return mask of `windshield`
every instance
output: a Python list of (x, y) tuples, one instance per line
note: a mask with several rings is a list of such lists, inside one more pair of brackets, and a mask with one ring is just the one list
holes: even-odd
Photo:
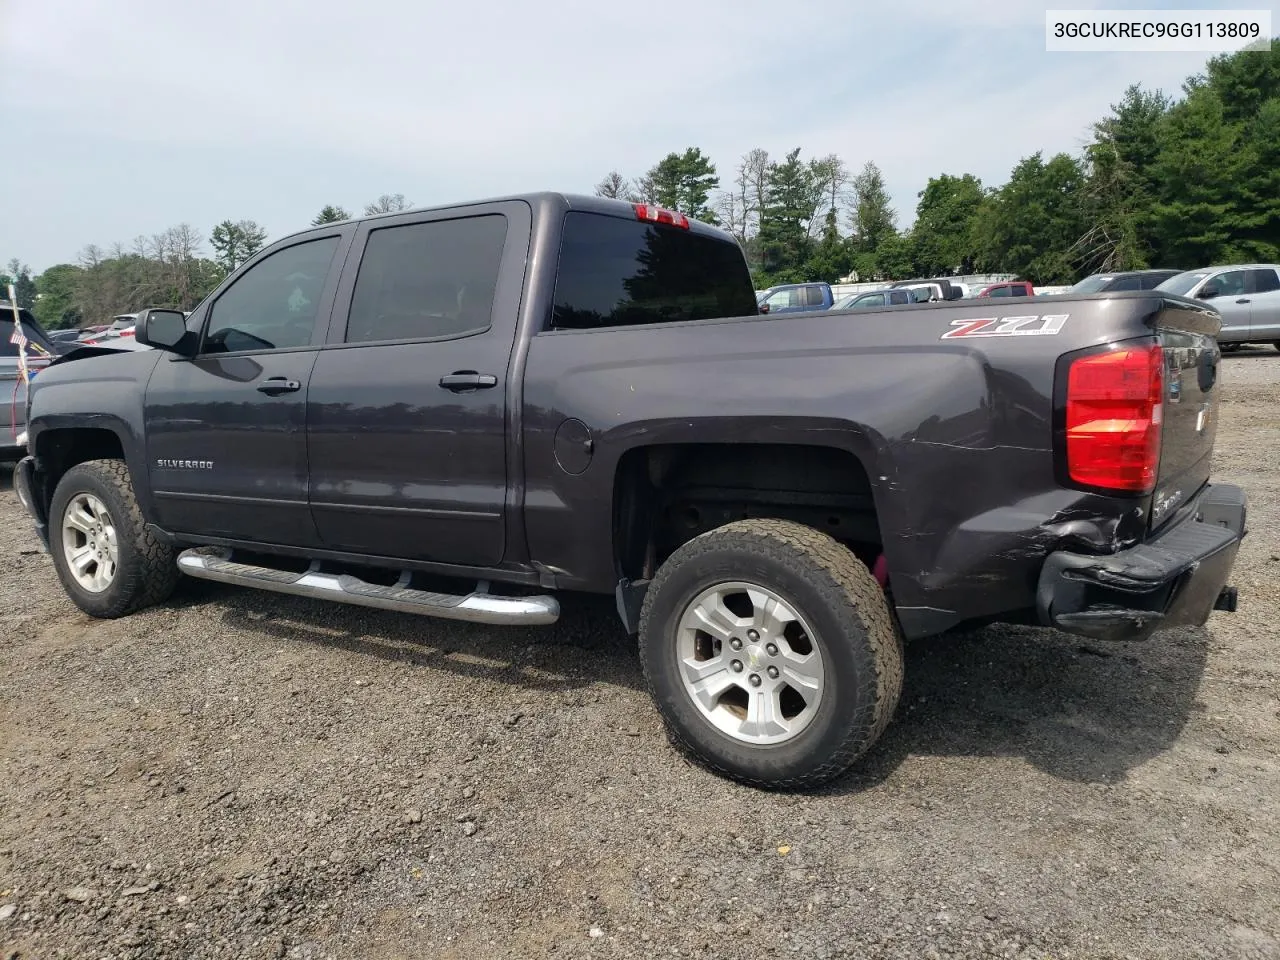
[(1068, 293), (1085, 294), (1099, 292), (1113, 279), (1112, 275), (1093, 275), (1075, 284), (1067, 291)]
[(832, 309), (847, 309), (852, 305), (857, 296), (858, 295), (849, 295), (835, 302)]
[(1175, 275), (1160, 284), (1154, 289), (1159, 291), (1171, 293), (1177, 295), (1185, 295), (1201, 280), (1208, 275), (1208, 271), (1191, 271)]

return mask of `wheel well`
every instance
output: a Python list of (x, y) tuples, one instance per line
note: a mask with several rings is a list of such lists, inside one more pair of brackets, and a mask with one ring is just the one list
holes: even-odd
[(100, 428), (75, 428), (48, 431), (38, 437), (35, 451), (43, 478), (43, 491), (46, 507), (51, 500), (55, 489), (62, 476), (75, 465), (91, 460), (106, 459), (125, 460), (124, 448), (119, 438), (113, 431)]
[(650, 579), (659, 565), (682, 544), (705, 531), (745, 518), (771, 518), (792, 520), (825, 531), (848, 546), (869, 565), (880, 555), (882, 540), (868, 474), (854, 454), (834, 447), (793, 444), (724, 444), (646, 446), (628, 451), (619, 462), (614, 488), (614, 544), (619, 577), (634, 581)]

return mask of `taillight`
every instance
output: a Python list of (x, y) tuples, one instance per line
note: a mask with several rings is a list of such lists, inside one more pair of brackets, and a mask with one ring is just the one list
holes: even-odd
[(641, 220), (672, 225), (684, 229), (689, 229), (690, 225), (687, 217), (683, 214), (660, 207), (641, 203), (633, 204), (638, 219)]
[(1079, 357), (1070, 363), (1065, 406), (1066, 457), (1068, 474), (1073, 482), (1094, 487), (1146, 494), (1155, 488), (1161, 445), (1162, 403), (1164, 388), (1164, 356), (1159, 344), (1141, 346), (1127, 346)]

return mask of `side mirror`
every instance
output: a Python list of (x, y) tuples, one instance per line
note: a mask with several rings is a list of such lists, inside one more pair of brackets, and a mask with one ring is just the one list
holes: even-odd
[(140, 312), (137, 322), (135, 338), (138, 343), (173, 352), (185, 354), (190, 352), (189, 345), (190, 338), (186, 326), (186, 319), (182, 311), (167, 309), (147, 309)]
[(1219, 296), (1220, 292), (1218, 286), (1212, 284), (1208, 284), (1204, 287), (1203, 287), (1197, 296), (1198, 299), (1212, 299)]
[(761, 314), (768, 314), (770, 310), (769, 304), (765, 303), (761, 303), (758, 308)]

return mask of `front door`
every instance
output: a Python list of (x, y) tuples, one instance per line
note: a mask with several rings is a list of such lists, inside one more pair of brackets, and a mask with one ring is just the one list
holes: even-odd
[(306, 400), (319, 343), (327, 328), (338, 271), (339, 254), (352, 227), (276, 248), (253, 264), (189, 320), (201, 334), (196, 357), (162, 357), (147, 387), (145, 416), (149, 472), (159, 523), (169, 531), (260, 543), (314, 546), (318, 540), (307, 502)]
[(324, 546), (339, 551), (427, 562), (486, 566), (499, 563), (504, 556), (507, 479), (506, 412), (507, 379), (529, 245), (531, 218), (527, 203), (506, 202), (375, 220), (361, 226), (339, 288), (331, 333), (312, 373), (308, 407), (311, 512)]
[(1219, 337), (1226, 342), (1239, 342), (1248, 340), (1251, 314), (1249, 292), (1252, 271), (1242, 269), (1222, 272), (1205, 282), (1204, 288), (1213, 287), (1216, 291), (1215, 295), (1207, 300), (1221, 315), (1222, 323)]

